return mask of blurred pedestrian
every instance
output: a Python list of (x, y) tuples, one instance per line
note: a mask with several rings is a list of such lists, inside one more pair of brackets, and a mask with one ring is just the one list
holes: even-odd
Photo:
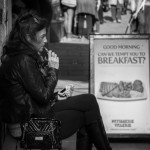
[(128, 2), (130, 0), (124, 0), (123, 6), (121, 14), (123, 15), (127, 14)]
[(93, 33), (95, 34), (99, 34), (100, 32), (100, 24), (99, 11), (101, 4), (101, 0), (96, 0), (96, 9), (98, 16), (98, 21), (97, 18), (94, 22)]
[(60, 0), (52, 0), (52, 3), (53, 15), (52, 19), (55, 20), (59, 21), (63, 21), (61, 9), (60, 2)]
[(99, 20), (98, 15), (97, 8), (96, 10), (97, 2), (96, 0), (77, 0), (76, 14), (78, 19), (78, 34), (84, 39), (89, 37), (89, 34), (93, 33), (93, 28), (96, 21)]
[(99, 8), (98, 13), (100, 24), (103, 24), (105, 22), (104, 19), (104, 12), (108, 12), (110, 9), (109, 5), (109, 1), (107, 0), (100, 0), (100, 4)]
[(137, 1), (137, 5), (134, 15), (133, 13), (133, 17), (138, 19), (138, 29), (137, 29), (139, 34), (149, 34), (150, 32), (150, 0), (139, 0)]
[(76, 6), (76, 0), (70, 0), (72, 1), (65, 0), (61, 0), (61, 7), (63, 14), (64, 18), (64, 22), (65, 36), (64, 38), (68, 40), (70, 40), (76, 36), (74, 35), (73, 35), (72, 31), (73, 23), (73, 19)]
[(121, 23), (122, 21), (121, 13), (123, 5), (124, 0), (109, 0), (109, 4), (111, 8), (112, 21), (115, 23), (116, 22)]
[(138, 18), (136, 17), (133, 18), (133, 14), (135, 13), (137, 5), (138, 0), (130, 0), (128, 1), (129, 7), (129, 9), (131, 13), (131, 18), (129, 18), (133, 20), (130, 20), (129, 24), (130, 28), (130, 33), (133, 34), (137, 34), (138, 22)]
[(99, 8), (98, 13), (100, 24), (103, 24), (104, 23), (103, 12), (103, 0), (100, 0), (100, 4)]

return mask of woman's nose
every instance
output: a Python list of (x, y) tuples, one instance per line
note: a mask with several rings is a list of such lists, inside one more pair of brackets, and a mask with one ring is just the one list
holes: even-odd
[(47, 38), (45, 36), (44, 41), (44, 43), (47, 43)]

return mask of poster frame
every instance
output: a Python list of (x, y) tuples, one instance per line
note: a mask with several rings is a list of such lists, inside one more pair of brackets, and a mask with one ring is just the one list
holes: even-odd
[[(94, 64), (95, 66), (94, 61), (94, 40), (97, 39), (102, 40), (100, 39), (105, 40), (105, 39), (107, 40), (111, 39), (115, 40), (120, 39), (125, 39), (123, 40), (129, 39), (133, 40), (138, 39), (143, 39), (148, 40), (149, 58), (149, 76), (150, 74), (150, 34), (138, 35), (124, 34), (126, 35), (120, 34), (93, 34), (95, 35), (90, 35), (89, 42), (90, 40), (90, 59), (89, 57), (90, 61), (90, 77), (89, 88), (89, 92), (90, 94), (94, 94), (95, 92), (95, 82), (96, 82), (94, 78), (94, 74), (95, 72), (94, 67), (95, 69)], [(108, 137), (111, 138), (121, 138), (125, 139), (127, 138), (136, 139), (148, 139), (148, 142), (150, 142), (150, 134), (146, 134), (144, 133), (142, 134), (134, 133), (135, 134), (131, 133), (132, 134), (128, 133), (127, 134), (125, 133), (121, 133), (117, 134), (119, 133), (113, 134), (109, 133), (109, 135), (107, 132)]]

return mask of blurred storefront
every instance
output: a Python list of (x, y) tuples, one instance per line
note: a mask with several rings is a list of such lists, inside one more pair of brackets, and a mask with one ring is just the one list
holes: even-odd
[[(11, 29), (12, 26), (10, 25), (12, 24), (11, 9), (12, 8), (11, 5), (11, 0), (0, 0), (0, 57), (2, 53), (2, 47), (4, 42), (7, 35)], [(4, 143), (5, 133), (5, 127), (3, 123), (1, 121), (0, 124), (0, 150), (2, 149), (3, 141)]]
[[(8, 34), (16, 20), (19, 14), (32, 9), (37, 11), (41, 16), (49, 20), (51, 20), (51, 15), (53, 9), (52, 21), (51, 22), (51, 26), (49, 27), (47, 37), (49, 42), (59, 42), (62, 37), (64, 36), (63, 25), (63, 17), (61, 11), (60, 4), (60, 0), (34, 0), (32, 3), (31, 0), (0, 0), (0, 32), (1, 36), (0, 43), (0, 55), (1, 53), (2, 43), (3, 43), (6, 36)], [(53, 37), (52, 39), (49, 37)]]
[(12, 6), (11, 8), (11, 0), (1, 0), (0, 3), (0, 57), (2, 52), (2, 47), (3, 43), (5, 40), (5, 38), (8, 33), (11, 29), (12, 25), (11, 27), (12, 22), (11, 11)]

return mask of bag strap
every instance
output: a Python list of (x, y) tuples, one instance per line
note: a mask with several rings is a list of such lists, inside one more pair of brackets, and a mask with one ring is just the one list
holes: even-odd
[(16, 140), (16, 145), (15, 150), (19, 149), (18, 148), (18, 140)]
[[(15, 150), (19, 149), (18, 148), (18, 140), (19, 142), (18, 138), (16, 141), (16, 145)], [(27, 148), (25, 149), (27, 150)], [(31, 149), (30, 148), (30, 150), (31, 150)]]
[[(21, 125), (22, 131), (22, 136), (20, 142), (22, 143), (19, 145), (24, 144), (25, 144), (25, 136), (26, 128), (28, 124), (29, 123), (26, 123)], [(23, 147), (25, 146), (20, 146)], [(27, 148), (25, 149), (27, 150)]]

